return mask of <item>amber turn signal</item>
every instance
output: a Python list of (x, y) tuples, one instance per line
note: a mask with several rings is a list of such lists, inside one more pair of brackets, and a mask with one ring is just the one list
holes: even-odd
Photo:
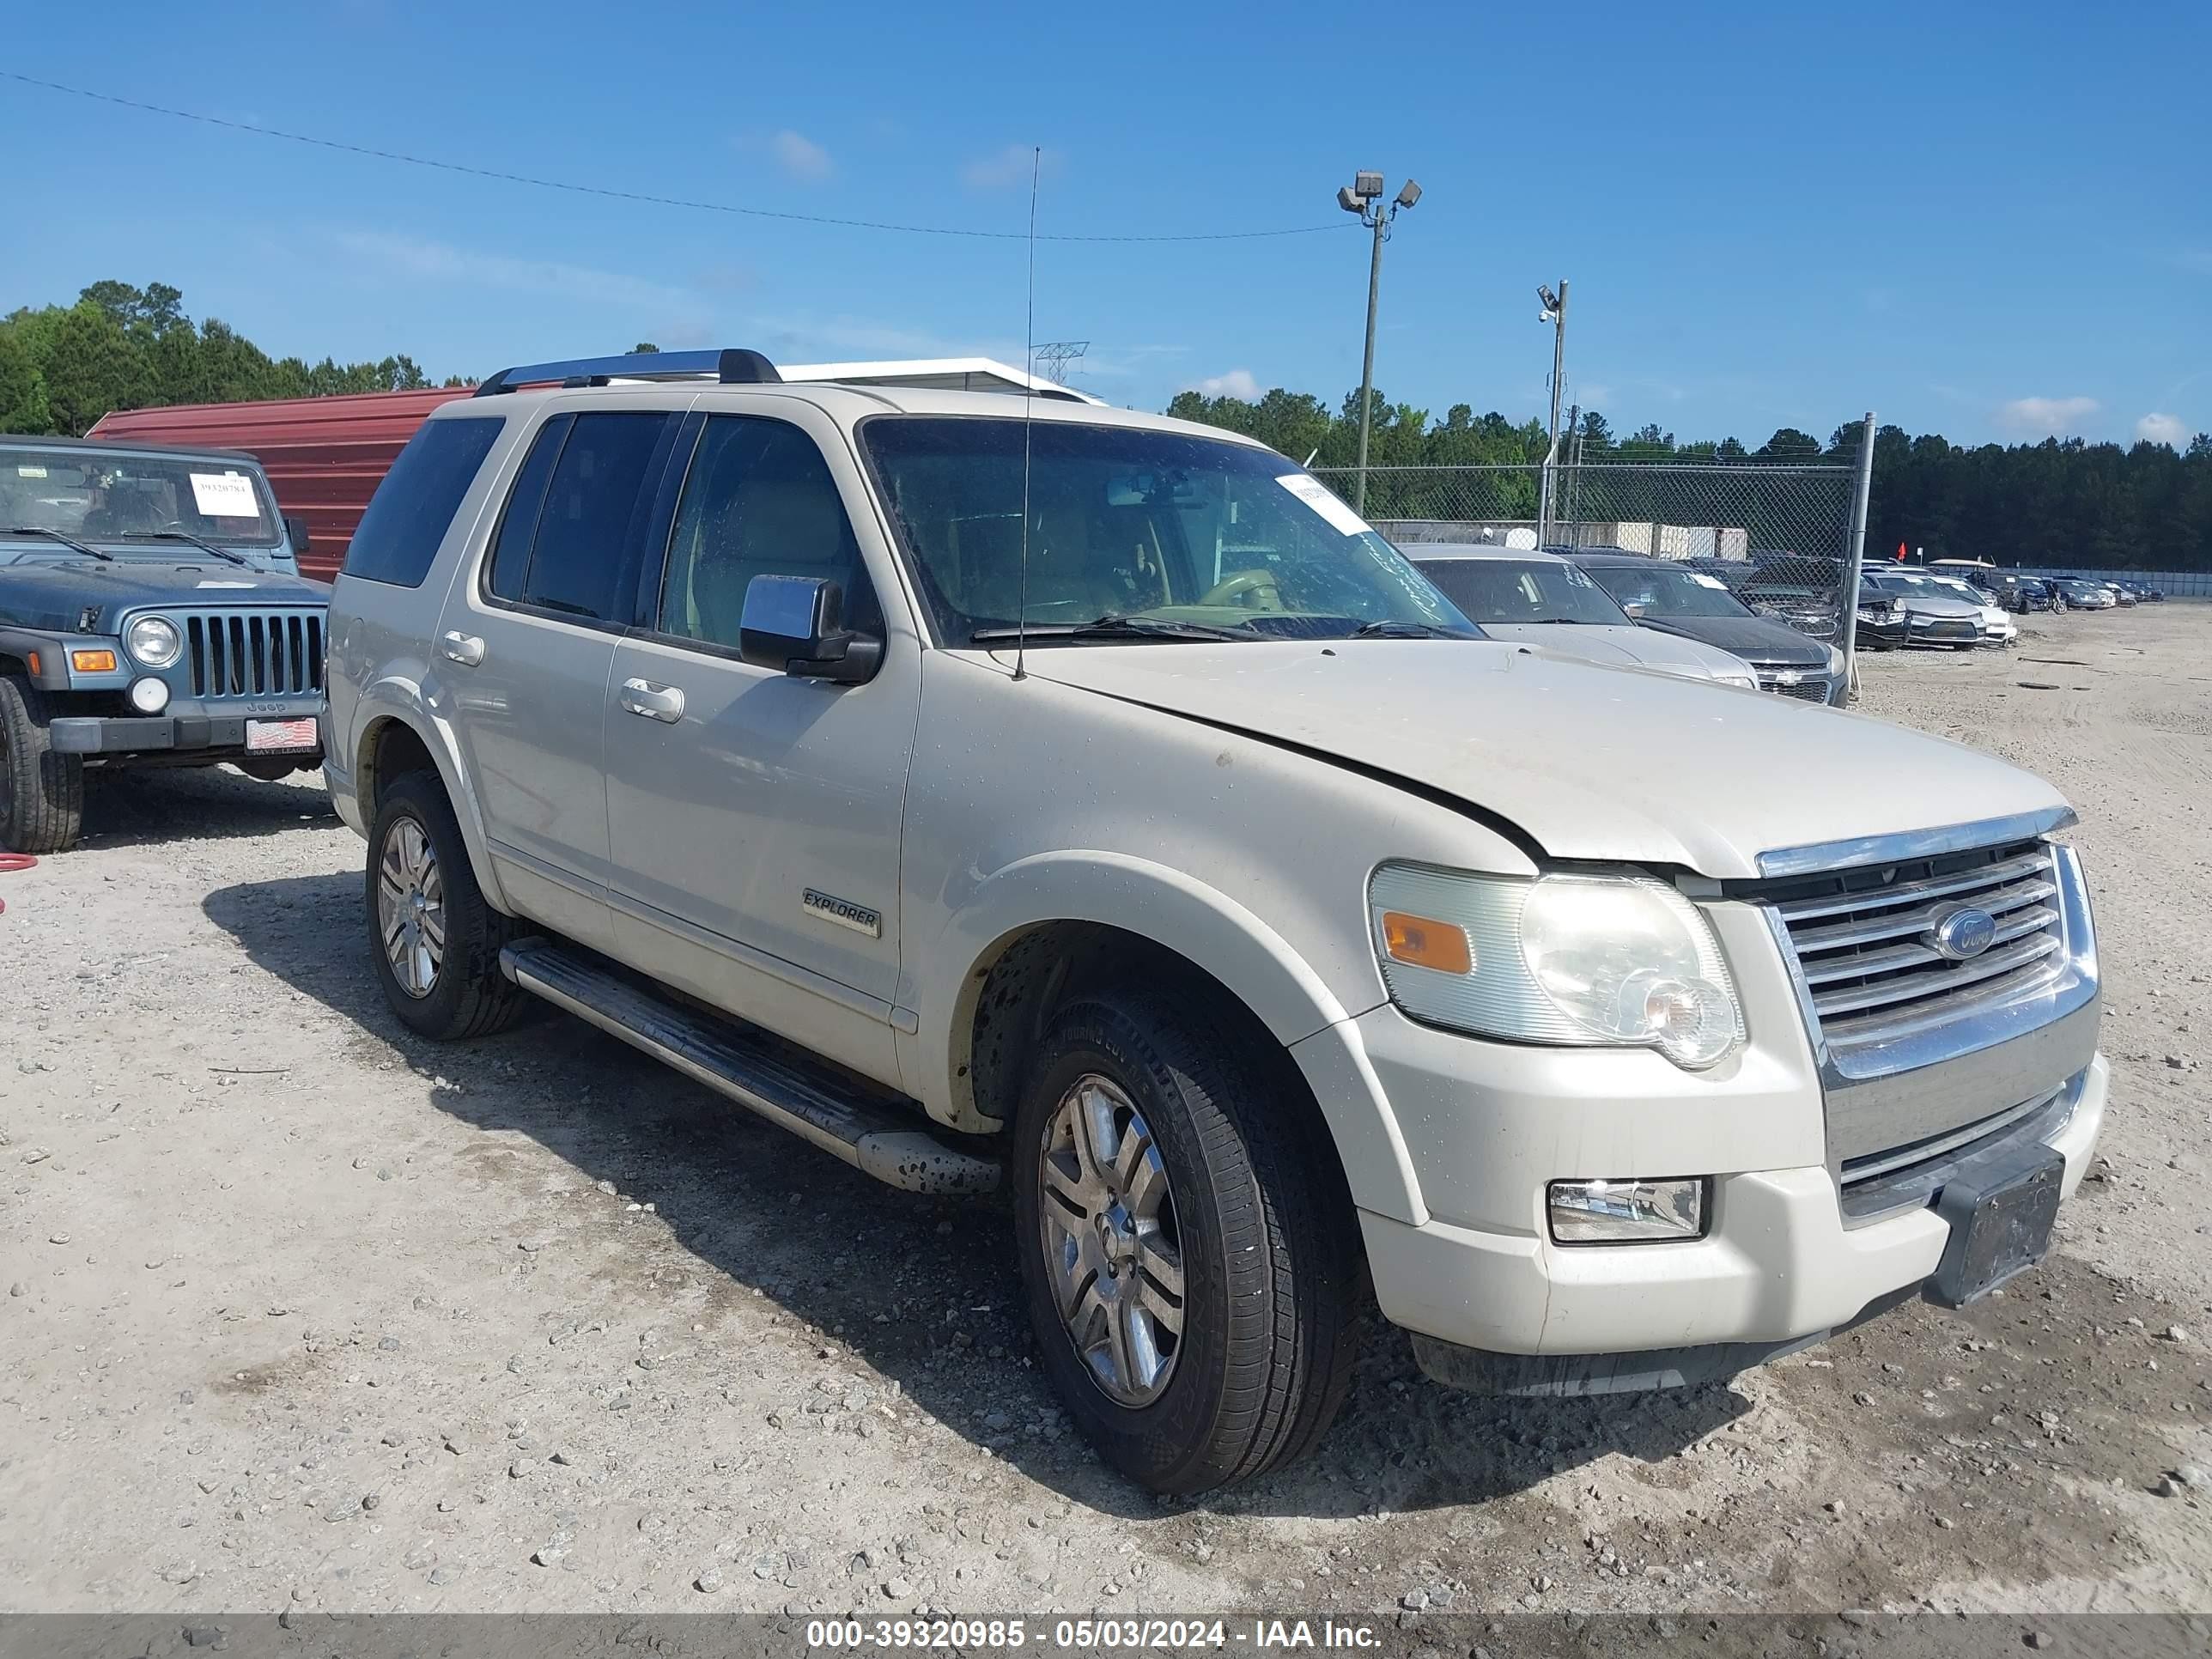
[(1398, 911), (1387, 911), (1381, 916), (1386, 954), (1398, 962), (1441, 972), (1461, 975), (1471, 974), (1474, 967), (1474, 952), (1464, 927)]
[(104, 649), (81, 649), (71, 651), (70, 657), (71, 667), (76, 672), (85, 673), (100, 673), (116, 672), (117, 658), (114, 651)]

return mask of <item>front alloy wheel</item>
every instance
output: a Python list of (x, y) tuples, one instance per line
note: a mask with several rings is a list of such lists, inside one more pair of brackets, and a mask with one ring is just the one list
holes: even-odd
[(1040, 1224), (1048, 1274), (1063, 1327), (1100, 1388), (1122, 1407), (1147, 1406), (1167, 1387), (1179, 1352), (1183, 1321), (1184, 1281), (1175, 1204), (1163, 1159), (1144, 1117), (1121, 1089), (1103, 1075), (1087, 1073), (1071, 1085), (1048, 1120), (1038, 1169)]
[(443, 881), (435, 851), (420, 823), (410, 817), (397, 817), (390, 825), (378, 864), (377, 902), (380, 937), (396, 983), (411, 999), (425, 999), (434, 988), (446, 948), (446, 925)]

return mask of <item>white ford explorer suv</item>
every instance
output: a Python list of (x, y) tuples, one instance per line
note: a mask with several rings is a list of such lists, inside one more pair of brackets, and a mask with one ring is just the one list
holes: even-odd
[(1850, 714), (1487, 640), (1331, 492), (1274, 452), (1220, 431), (1046, 397), (784, 382), (757, 353), (725, 351), (544, 364), (507, 372), (430, 417), (375, 495), (331, 602), (327, 772), (339, 811), (367, 838), (368, 937), (391, 1007), (418, 1033), (472, 1038), (550, 1001), (894, 1186), (934, 1193), (1009, 1189), (1018, 1273), (1044, 1366), (1078, 1425), (1134, 1480), (1187, 1492), (1255, 1475), (1308, 1450), (1339, 1407), (1370, 1294), (1437, 1378), (1492, 1393), (1603, 1393), (1724, 1376), (1919, 1295), (1966, 1303), (2039, 1260), (2097, 1139), (2106, 1095), (2092, 919), (2060, 799), (2038, 778), (1966, 748)]

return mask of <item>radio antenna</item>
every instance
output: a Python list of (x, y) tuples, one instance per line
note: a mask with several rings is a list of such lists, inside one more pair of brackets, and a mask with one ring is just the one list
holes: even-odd
[(1012, 678), (1018, 681), (1025, 678), (1025, 641), (1030, 510), (1031, 429), (1035, 375), (1034, 309), (1036, 210), (1042, 146), (1034, 146), (1028, 241), (1024, 398), (1024, 459), (1016, 664)]

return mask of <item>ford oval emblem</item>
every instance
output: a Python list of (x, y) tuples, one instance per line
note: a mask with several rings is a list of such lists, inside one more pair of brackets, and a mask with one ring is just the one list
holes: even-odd
[(1949, 911), (1936, 924), (1929, 938), (1940, 954), (1953, 962), (1974, 958), (1987, 951), (1995, 941), (1997, 927), (1995, 918), (1980, 908), (1963, 906)]

